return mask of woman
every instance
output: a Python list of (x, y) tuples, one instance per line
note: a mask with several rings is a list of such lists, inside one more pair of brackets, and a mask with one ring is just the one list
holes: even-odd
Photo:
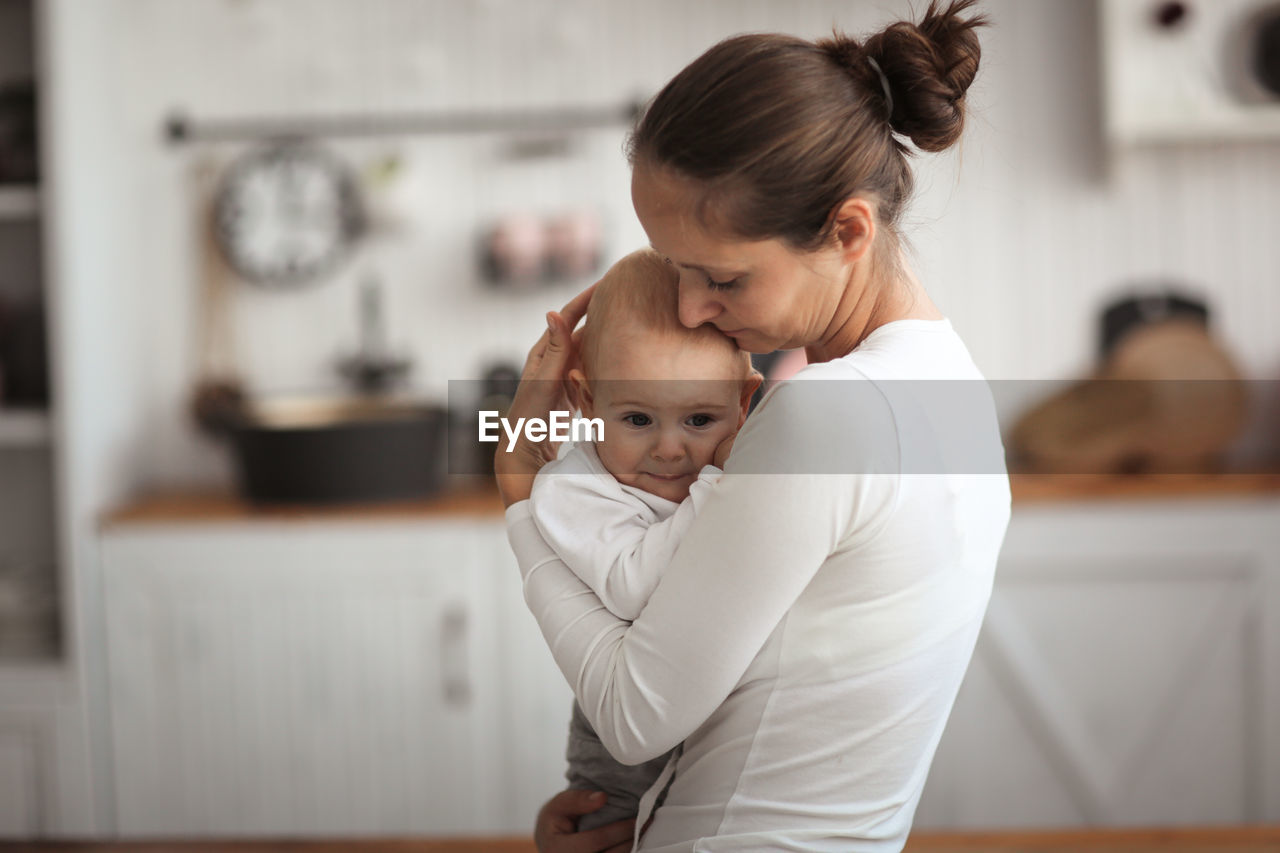
[[(907, 267), (896, 227), (913, 185), (902, 136), (924, 151), (943, 151), (962, 135), (965, 93), (977, 72), (980, 51), (967, 0), (940, 9), (935, 0), (919, 23), (898, 22), (862, 43), (842, 36), (814, 43), (779, 35), (743, 35), (718, 44), (676, 76), (656, 97), (631, 137), (633, 203), (654, 248), (680, 271), (680, 320), (690, 327), (710, 322), (751, 353), (804, 347), (810, 366), (772, 390), (738, 435), (719, 487), (705, 505), (642, 614), (631, 624), (613, 617), (555, 556), (534, 528), (524, 499), (548, 448), (531, 443), (499, 455), (495, 465), (529, 605), (582, 706), (609, 751), (624, 764), (647, 760), (683, 743), (664, 801), (637, 842), (642, 850), (899, 850), (982, 621), (1009, 512), (1008, 486), (991, 398), (963, 344)], [(556, 314), (530, 354), (512, 416), (537, 417), (568, 407), (560, 388), (587, 293)], [(573, 817), (596, 806), (578, 791), (552, 799), (538, 819), (538, 841), (543, 851), (630, 849), (625, 823), (574, 835)], [(982, 390), (959, 404), (941, 403), (957, 387)]]

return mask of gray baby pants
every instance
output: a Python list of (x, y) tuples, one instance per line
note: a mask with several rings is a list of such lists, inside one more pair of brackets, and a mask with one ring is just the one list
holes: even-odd
[[(602, 808), (579, 818), (578, 831), (585, 831), (617, 821), (636, 817), (641, 796), (651, 787), (667, 764), (671, 752), (638, 765), (630, 766), (620, 763), (606, 750), (575, 700), (572, 713), (566, 757), (568, 761), (567, 776), (570, 788), (605, 791), (607, 802)], [(663, 801), (661, 795), (654, 807)]]

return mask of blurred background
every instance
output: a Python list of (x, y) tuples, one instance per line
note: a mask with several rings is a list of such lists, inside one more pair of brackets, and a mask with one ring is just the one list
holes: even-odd
[[(544, 317), (646, 239), (632, 212), (623, 143), (635, 108), (714, 41), (741, 31), (868, 32), (921, 10), (905, 0), (650, 0), (644, 3), (574, 0), (0, 0), (0, 836), (487, 835), (527, 832), (538, 804), (559, 788), (570, 695), (523, 605), (496, 498), (457, 458), (483, 459), (446, 403), (455, 395), (501, 403)], [(920, 808), (918, 825), (936, 828), (1213, 824), (1280, 821), (1280, 425), (1280, 5), (1270, 0), (984, 0), (983, 61), (963, 145), (945, 155), (916, 157), (918, 194), (904, 224), (916, 270), (994, 385), (1017, 462), (1014, 515), (988, 622)]]

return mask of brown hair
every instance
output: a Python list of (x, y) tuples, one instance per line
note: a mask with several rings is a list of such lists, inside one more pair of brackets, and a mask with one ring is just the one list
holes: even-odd
[(737, 353), (742, 361), (744, 380), (750, 369), (750, 354), (738, 350), (733, 341), (710, 325), (689, 329), (681, 323), (678, 314), (679, 272), (652, 249), (644, 248), (631, 253), (614, 264), (597, 284), (588, 306), (580, 349), (584, 372), (591, 378), (596, 378), (599, 359), (604, 348), (636, 333), (670, 335), (686, 341), (724, 347), (726, 351)]
[(924, 151), (942, 151), (958, 140), (964, 127), (965, 95), (977, 72), (981, 49), (974, 29), (987, 23), (983, 17), (961, 17), (977, 0), (953, 0), (943, 8), (932, 0), (919, 24), (901, 20), (861, 42), (838, 32), (817, 43), (781, 34), (745, 34), (719, 42), (679, 73), (654, 98), (629, 138), (628, 153), (632, 165), (661, 166), (705, 185), (699, 215), (743, 239), (780, 238), (799, 250), (821, 247), (832, 235), (834, 211), (852, 195), (872, 195), (878, 203), (879, 219), (892, 233), (914, 186), (904, 136)]

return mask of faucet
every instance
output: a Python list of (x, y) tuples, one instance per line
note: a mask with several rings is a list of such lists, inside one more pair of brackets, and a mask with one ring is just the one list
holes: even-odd
[(409, 357), (392, 355), (387, 344), (381, 283), (375, 274), (370, 273), (362, 280), (358, 296), (359, 330), (359, 345), (356, 353), (338, 361), (338, 371), (361, 395), (371, 395), (386, 392), (406, 376), (413, 365)]

